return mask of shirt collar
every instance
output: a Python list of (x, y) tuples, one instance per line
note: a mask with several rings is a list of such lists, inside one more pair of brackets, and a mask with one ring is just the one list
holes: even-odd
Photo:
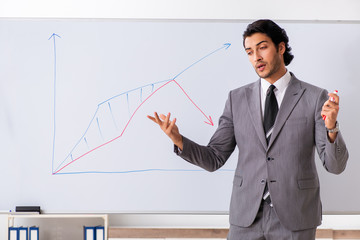
[[(282, 93), (287, 87), (291, 79), (291, 75), (289, 71), (287, 70), (285, 74), (273, 84), (280, 93)], [(261, 86), (264, 93), (266, 94), (266, 93), (268, 89), (271, 84), (267, 81), (265, 79), (261, 78)]]

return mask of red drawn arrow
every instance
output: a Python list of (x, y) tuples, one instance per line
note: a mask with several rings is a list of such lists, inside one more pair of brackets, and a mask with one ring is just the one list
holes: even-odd
[(213, 126), (214, 126), (212, 119), (210, 115), (208, 116), (201, 110), (189, 96), (186, 92), (176, 80), (173, 80), (183, 92), (192, 103), (205, 117), (209, 122), (204, 121), (205, 123), (210, 125)]

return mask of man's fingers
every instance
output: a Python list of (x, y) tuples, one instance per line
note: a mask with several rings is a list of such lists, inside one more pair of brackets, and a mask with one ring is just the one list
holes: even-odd
[(327, 111), (334, 111), (338, 112), (339, 110), (339, 105), (329, 100), (325, 102), (322, 108), (322, 110)]
[(169, 113), (165, 116), (164, 114), (160, 114), (160, 115), (156, 112), (154, 112), (154, 117), (148, 115), (147, 117), (154, 122), (157, 123), (164, 132), (170, 133), (175, 124), (176, 120), (175, 118), (173, 121), (170, 121), (170, 118), (171, 114)]
[(161, 121), (158, 114), (156, 113), (158, 112), (154, 112), (154, 117), (148, 115), (147, 117), (151, 120), (157, 124), (162, 128), (163, 128), (164, 124), (163, 126), (163, 121)]
[(175, 118), (171, 121), (170, 122), (170, 123), (165, 132), (168, 136), (172, 135), (174, 127), (177, 125), (175, 125), (176, 121), (176, 118)]
[(170, 122), (169, 129), (172, 129), (174, 126), (176, 122), (176, 118), (175, 118)]
[(170, 113), (168, 113), (164, 121), (168, 124), (169, 122), (170, 117)]
[(326, 106), (327, 107), (334, 108), (338, 108), (339, 105), (337, 105), (339, 104), (330, 100), (329, 100), (324, 103), (324, 108)]
[(156, 123), (157, 123), (155, 118), (149, 115), (147, 115), (147, 118), (151, 120)]
[(336, 104), (339, 104), (339, 96), (335, 93), (328, 93), (329, 98), (329, 102), (330, 101)]
[(162, 121), (160, 119), (157, 113), (158, 112), (154, 112), (154, 116), (155, 116), (156, 123), (161, 124)]
[(164, 121), (166, 118), (167, 117), (163, 114), (160, 114), (160, 118)]
[(331, 105), (324, 105), (322, 109), (323, 110), (327, 111), (338, 110), (339, 109), (338, 105), (333, 105), (335, 106)]
[(161, 126), (166, 126), (166, 128), (170, 126), (174, 126), (176, 121), (176, 119), (175, 119), (171, 121), (170, 120), (171, 113), (169, 113), (165, 116), (164, 114), (160, 114), (160, 115), (156, 112), (154, 112), (154, 117), (149, 115), (147, 115), (147, 119), (148, 118)]

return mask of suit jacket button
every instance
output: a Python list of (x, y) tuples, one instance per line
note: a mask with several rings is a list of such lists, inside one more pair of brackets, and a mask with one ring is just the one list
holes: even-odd
[(265, 184), (266, 182), (265, 178), (264, 180), (263, 178), (261, 181), (261, 184)]

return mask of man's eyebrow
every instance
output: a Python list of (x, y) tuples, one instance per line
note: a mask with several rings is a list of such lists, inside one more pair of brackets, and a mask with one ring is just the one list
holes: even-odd
[(269, 42), (265, 40), (263, 41), (262, 41), (255, 45), (257, 46), (265, 42)]
[[(263, 41), (262, 41), (256, 44), (256, 46), (258, 46), (263, 43), (267, 42), (269, 42), (265, 40)], [(245, 51), (250, 50), (251, 50), (250, 46), (249, 48), (245, 48)]]

